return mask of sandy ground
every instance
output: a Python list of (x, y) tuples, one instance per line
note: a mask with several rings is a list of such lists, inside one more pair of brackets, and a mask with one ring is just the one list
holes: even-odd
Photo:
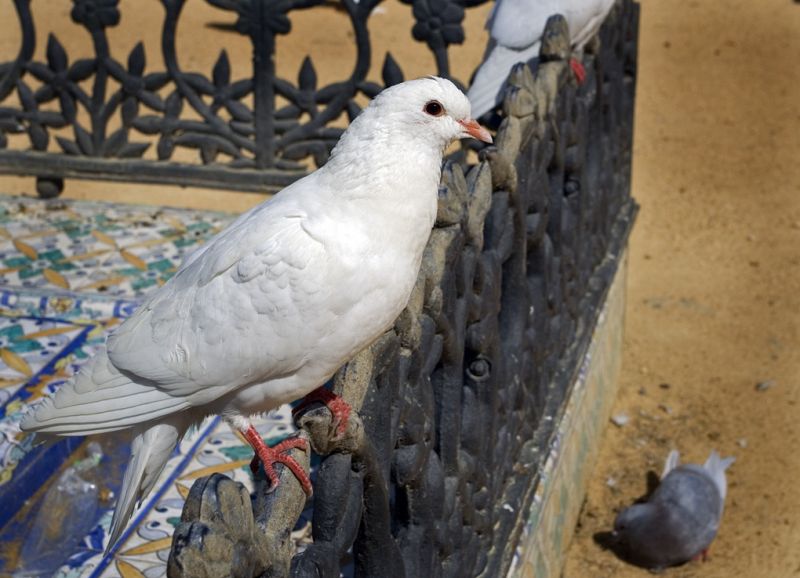
[[(613, 412), (631, 417), (627, 427), (609, 426), (563, 575), (567, 578), (644, 577), (649, 572), (629, 567), (595, 544), (593, 534), (610, 529), (616, 510), (646, 492), (646, 470), (659, 470), (670, 448), (678, 448), (690, 461), (703, 461), (712, 447), (738, 458), (729, 473), (729, 498), (720, 534), (707, 563), (694, 563), (666, 572), (670, 576), (781, 578), (800, 575), (800, 455), (796, 450), (800, 437), (800, 111), (800, 5), (786, 0), (643, 0), (633, 187), (642, 210), (631, 240), (629, 287), (621, 390)], [(773, 380), (773, 387), (757, 392), (756, 383)]]
[[(617, 510), (645, 492), (647, 470), (658, 470), (670, 448), (679, 448), (689, 460), (702, 461), (712, 447), (738, 458), (730, 473), (730, 493), (723, 526), (709, 561), (667, 571), (670, 576), (781, 578), (800, 575), (800, 455), (795, 451), (800, 437), (800, 114), (800, 5), (789, 0), (643, 0), (634, 168), (634, 194), (643, 207), (631, 241), (628, 313), (621, 390), (614, 411), (631, 417), (627, 426), (607, 428), (600, 457), (564, 571), (564, 578), (635, 577), (649, 574), (624, 564), (596, 544), (592, 535), (610, 528)], [(352, 65), (349, 25), (342, 13), (331, 9), (305, 12), (292, 19), (296, 32), (279, 43), (279, 73), (293, 79), (306, 51), (313, 54), (321, 83), (344, 76)], [(64, 196), (242, 211), (261, 199), (256, 195), (161, 187), (125, 186), (69, 181)], [(250, 64), (246, 41), (231, 33), (202, 27), (210, 20), (229, 24), (234, 18), (198, 0), (189, 0), (184, 27), (205, 32), (181, 37), (187, 68), (210, 71), (222, 45), (230, 54), (234, 77), (247, 73)], [(408, 78), (433, 72), (431, 58), (405, 40), (412, 22), (409, 7), (392, 0), (382, 4), (386, 11), (374, 17), (379, 26), (373, 74), (378, 75), (387, 48), (398, 58)], [(146, 10), (129, 10), (111, 40), (117, 54), (128, 55), (136, 37), (145, 36), (149, 66), (159, 67), (158, 32)], [(454, 52), (453, 67), (463, 80), (476, 65), (484, 50), (483, 9), (469, 11), (466, 27), (471, 44)], [(40, 33), (65, 28), (70, 3), (36, 3)], [(58, 35), (70, 53), (88, 45), (84, 32), (76, 28)], [(32, 193), (32, 180), (1, 178), (0, 191)], [(5, 57), (16, 50), (18, 39), (11, 33), (0, 37), (0, 53)], [(0, 7), (0, 23), (9, 21), (11, 2)], [(771, 380), (773, 387), (757, 392), (755, 384)], [(123, 15), (133, 0), (122, 0)]]

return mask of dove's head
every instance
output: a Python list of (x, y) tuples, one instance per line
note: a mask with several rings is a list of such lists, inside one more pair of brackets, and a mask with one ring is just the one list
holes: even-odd
[(656, 570), (686, 561), (700, 551), (702, 547), (695, 549), (693, 543), (696, 532), (688, 527), (676, 529), (675, 522), (676, 518), (663, 505), (648, 502), (635, 504), (620, 512), (616, 519), (609, 546), (622, 559), (639, 566)]
[(353, 121), (338, 142), (322, 171), (321, 178), (332, 178), (338, 189), (351, 190), (350, 195), (361, 194), (360, 189), (364, 183), (387, 183), (395, 191), (397, 183), (403, 183), (413, 189), (428, 190), (426, 185), (437, 185), (441, 176), (441, 163), (444, 150), (454, 139), (473, 138), (492, 143), (491, 134), (471, 118), (469, 100), (451, 81), (436, 77), (427, 77), (398, 84), (381, 91)]
[(409, 138), (434, 139), (446, 146), (452, 141), (462, 138), (473, 138), (489, 143), (493, 142), (489, 132), (472, 119), (470, 103), (465, 94), (450, 81), (441, 77), (430, 76), (395, 85), (386, 89), (376, 97), (369, 108), (386, 115), (402, 130), (408, 133)]
[(615, 520), (614, 526), (613, 537), (617, 545), (623, 549), (635, 549), (637, 542), (648, 534), (652, 529), (653, 522), (657, 518), (655, 508), (651, 503), (638, 503), (631, 506), (619, 513)]
[(493, 142), (490, 133), (471, 117), (471, 107), (466, 95), (447, 79), (432, 76), (396, 84), (386, 89), (376, 96), (367, 108), (356, 118), (348, 132), (359, 132), (366, 128), (374, 135), (384, 135), (393, 141), (408, 145), (426, 143), (442, 149), (455, 140), (462, 138), (474, 138), (489, 143)]

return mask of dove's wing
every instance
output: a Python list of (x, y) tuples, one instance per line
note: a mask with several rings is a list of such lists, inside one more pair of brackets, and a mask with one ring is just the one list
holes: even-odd
[(187, 400), (171, 396), (166, 392), (148, 384), (135, 382), (112, 365), (104, 349), (97, 352), (81, 369), (74, 379), (60, 387), (53, 396), (45, 398), (23, 417), (21, 426), (24, 431), (61, 435), (84, 435), (104, 433), (121, 429), (188, 409), (190, 405)]
[(722, 513), (722, 504), (718, 487), (701, 466), (694, 464), (686, 464), (675, 469), (665, 478), (653, 494), (651, 501), (657, 503), (669, 513), (669, 517), (665, 516), (657, 522), (664, 524), (676, 540), (676, 545), (672, 550), (674, 563), (686, 561), (706, 548), (713, 540), (718, 530)]
[(571, 43), (576, 51), (580, 51), (592, 36), (598, 31), (614, 3), (614, 0), (583, 0), (570, 5), (565, 11), (565, 14), (569, 27)]
[(309, 353), (309, 335), (335, 321), (336, 314), (324, 305), (330, 286), (326, 281), (328, 255), (325, 246), (308, 233), (309, 216), (291, 203), (279, 203), (251, 213), (220, 236), (198, 257), (189, 261), (163, 289), (140, 309), (108, 339), (108, 355), (115, 366), (138, 381), (145, 380), (175, 396), (187, 397), (192, 405), (202, 405), (244, 385), (290, 375), (303, 365)]
[(540, 41), (547, 20), (551, 15), (562, 12), (563, 3), (555, 0), (497, 0), (487, 23), (491, 37), (500, 45), (517, 50), (522, 50)]
[(580, 49), (599, 27), (614, 0), (497, 0), (486, 23), (490, 33), (490, 41), (484, 61), (476, 73), (468, 93), (474, 115), (478, 117), (493, 108), (501, 96), (500, 91), (513, 66), (519, 62), (526, 62), (539, 55), (542, 35), (548, 19), (555, 14), (562, 14), (567, 21), (572, 44)]
[(493, 108), (499, 101), (501, 96), (500, 91), (513, 66), (519, 62), (525, 62), (538, 56), (540, 48), (540, 40), (548, 17), (552, 13), (548, 7), (556, 3), (551, 0), (536, 2), (532, 0), (498, 0), (494, 5), (487, 21), (490, 38), (484, 60), (474, 77), (468, 92), (473, 115), (479, 117)]
[(491, 37), (505, 47), (521, 50), (540, 41), (547, 21), (552, 15), (561, 14), (568, 24), (571, 44), (580, 48), (599, 27), (612, 4), (614, 0), (498, 0), (489, 17), (487, 24)]
[[(117, 429), (210, 403), (242, 387), (292, 375), (314, 358), (322, 338), (358, 303), (359, 295), (352, 285), (365, 282), (343, 264), (335, 239), (348, 235), (334, 216), (335, 208), (325, 206), (326, 191), (308, 189), (317, 183), (308, 177), (271, 201), (245, 214), (184, 263), (176, 274), (109, 337), (106, 348), (80, 374), (26, 418), (25, 428), (44, 432), (97, 432)], [(300, 207), (316, 209), (314, 217)], [(356, 230), (347, 239), (359, 239)]]
[(519, 50), (508, 48), (500, 44), (496, 44), (484, 62), (476, 73), (468, 92), (473, 116), (480, 117), (498, 104), (502, 96), (501, 89), (513, 66), (519, 62), (526, 62), (539, 54), (539, 42), (525, 49)]

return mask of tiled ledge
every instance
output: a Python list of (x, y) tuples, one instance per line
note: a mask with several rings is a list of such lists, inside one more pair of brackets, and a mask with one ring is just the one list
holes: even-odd
[(591, 343), (559, 420), (556, 434), (551, 441), (531, 507), (507, 578), (557, 578), (561, 576), (564, 555), (569, 544), (584, 497), (587, 483), (594, 467), (602, 438), (617, 391), (622, 354), (627, 268), (627, 250), (619, 259), (620, 264), (615, 275), (596, 325)]

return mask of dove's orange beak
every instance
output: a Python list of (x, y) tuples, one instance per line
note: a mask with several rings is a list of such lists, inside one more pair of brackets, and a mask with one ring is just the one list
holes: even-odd
[(491, 144), (493, 141), (492, 137), (488, 130), (480, 125), (476, 120), (472, 119), (456, 121), (464, 128), (465, 135), (474, 138), (483, 142)]

